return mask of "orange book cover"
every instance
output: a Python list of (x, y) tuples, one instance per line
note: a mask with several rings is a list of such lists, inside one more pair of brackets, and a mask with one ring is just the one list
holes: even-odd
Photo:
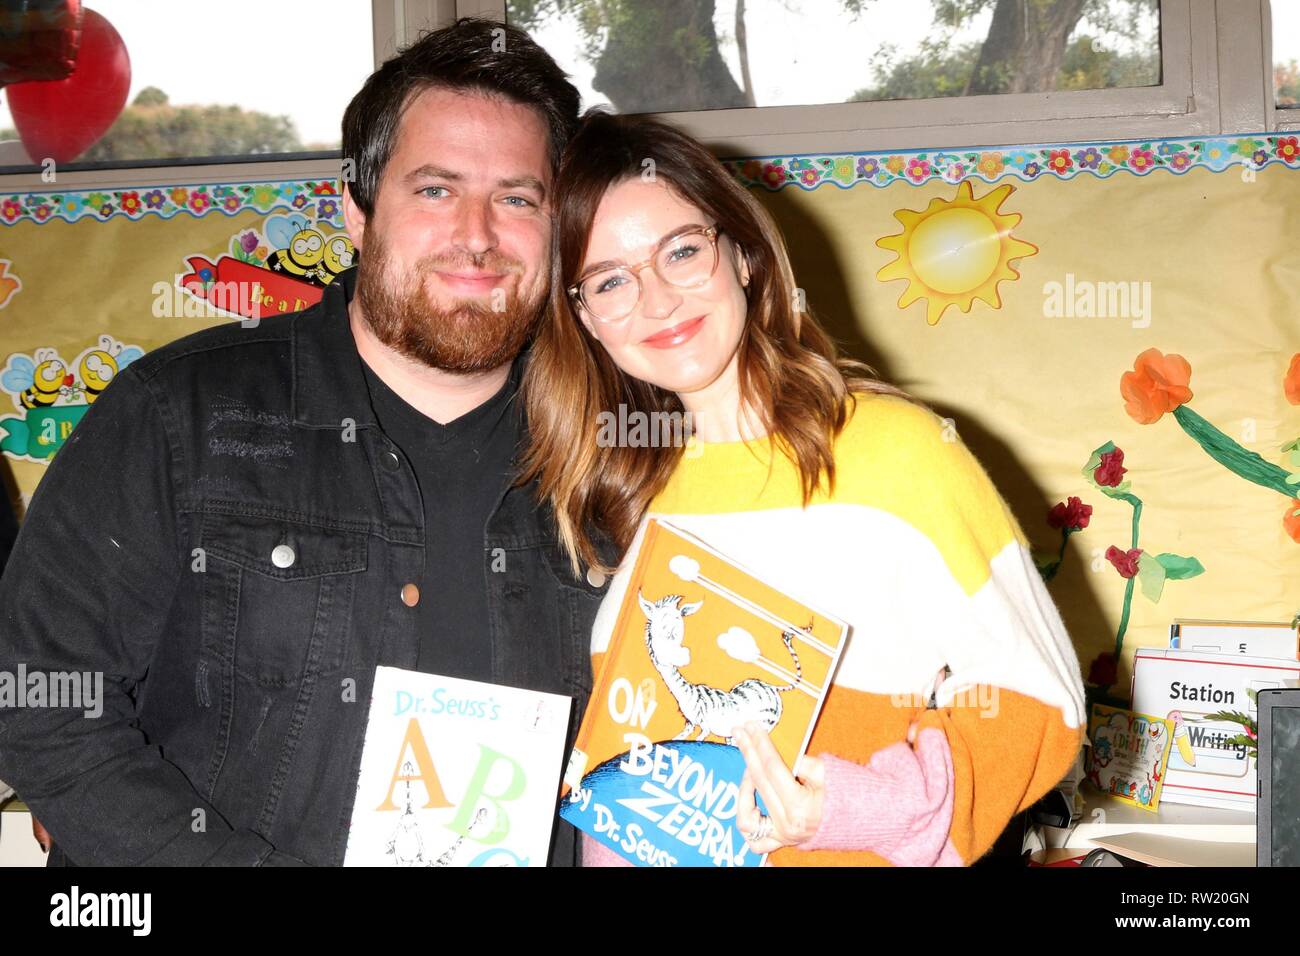
[(848, 625), (762, 581), (698, 539), (657, 519), (650, 519), (566, 773), (560, 816), (635, 864), (666, 866), (758, 866), (762, 863), (735, 826), (736, 803), (745, 760), (731, 741), (732, 727), (752, 720), (767, 728), (779, 753), (792, 769), (803, 754), (847, 637)]

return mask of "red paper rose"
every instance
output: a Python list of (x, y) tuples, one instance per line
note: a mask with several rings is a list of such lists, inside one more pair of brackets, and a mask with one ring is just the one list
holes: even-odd
[(1085, 504), (1076, 496), (1070, 496), (1067, 503), (1059, 502), (1050, 510), (1048, 518), (1049, 525), (1054, 528), (1068, 528), (1079, 530), (1087, 527), (1092, 513), (1092, 506)]
[(1090, 666), (1088, 682), (1094, 685), (1105, 687), (1112, 685), (1117, 680), (1117, 662), (1114, 654), (1107, 652), (1103, 652), (1096, 657)]
[(1112, 545), (1107, 549), (1105, 556), (1115, 567), (1121, 576), (1127, 579), (1135, 576), (1138, 572), (1138, 561), (1142, 549), (1133, 549), (1124, 551)]
[(1094, 479), (1099, 486), (1116, 487), (1123, 481), (1123, 476), (1127, 469), (1121, 466), (1125, 456), (1121, 449), (1117, 447), (1101, 455), (1100, 462), (1094, 473)]

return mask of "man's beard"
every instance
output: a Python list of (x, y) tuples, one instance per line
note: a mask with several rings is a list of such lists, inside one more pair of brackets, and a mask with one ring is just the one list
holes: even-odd
[(538, 323), (544, 289), (523, 302), (514, 289), (506, 294), (504, 303), (496, 293), (491, 300), (458, 299), (448, 308), (429, 299), (428, 282), (438, 282), (434, 269), (452, 272), (469, 269), (521, 275), (520, 263), (492, 253), (477, 257), (427, 256), (417, 261), (405, 275), (391, 275), (388, 249), (376, 229), (367, 230), (360, 260), (356, 292), (365, 317), (378, 339), (393, 350), (430, 367), (457, 373), (472, 373), (492, 370), (512, 361), (525, 347)]

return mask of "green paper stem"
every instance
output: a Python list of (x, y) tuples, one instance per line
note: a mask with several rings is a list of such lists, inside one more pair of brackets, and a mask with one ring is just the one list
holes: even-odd
[[(1115, 657), (1117, 662), (1121, 660), (1122, 645), (1129, 619), (1136, 575), (1127, 579), (1121, 619), (1118, 627), (1116, 640)], [(1117, 499), (1127, 501), (1133, 508), (1133, 515), (1131, 525), (1131, 539), (1130, 550), (1138, 548), (1139, 532), (1139, 525), (1143, 504), (1138, 497), (1130, 493), (1124, 493), (1113, 496)]]
[(1136, 575), (1127, 579), (1122, 614), (1117, 633), (1115, 652), (1117, 662), (1121, 660), (1122, 645), (1129, 618), (1133, 592)]
[(1288, 498), (1296, 498), (1296, 489), (1287, 483), (1290, 472), (1265, 460), (1258, 454), (1243, 447), (1186, 405), (1181, 405), (1172, 413), (1187, 434), (1191, 437), (1215, 460), (1240, 477), (1264, 487), (1278, 492)]
[(1045, 584), (1049, 582), (1055, 577), (1063, 562), (1069, 535), (1079, 530), (1078, 528), (1067, 527), (1063, 527), (1061, 545), (1056, 559), (1042, 569), (1041, 574)]

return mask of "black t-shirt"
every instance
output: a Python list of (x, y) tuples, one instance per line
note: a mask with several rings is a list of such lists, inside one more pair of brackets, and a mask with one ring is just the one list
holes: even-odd
[(491, 680), (491, 669), (486, 574), (490, 572), (491, 555), (484, 551), (485, 524), (513, 477), (513, 459), (521, 433), (515, 407), (521, 364), (516, 361), (504, 386), (484, 403), (449, 423), (440, 424), (409, 405), (362, 362), (375, 414), (384, 433), (399, 447), (413, 466), (423, 502), (425, 517), (425, 568), (416, 609), (420, 640), (417, 669), (424, 672), (477, 680)]

